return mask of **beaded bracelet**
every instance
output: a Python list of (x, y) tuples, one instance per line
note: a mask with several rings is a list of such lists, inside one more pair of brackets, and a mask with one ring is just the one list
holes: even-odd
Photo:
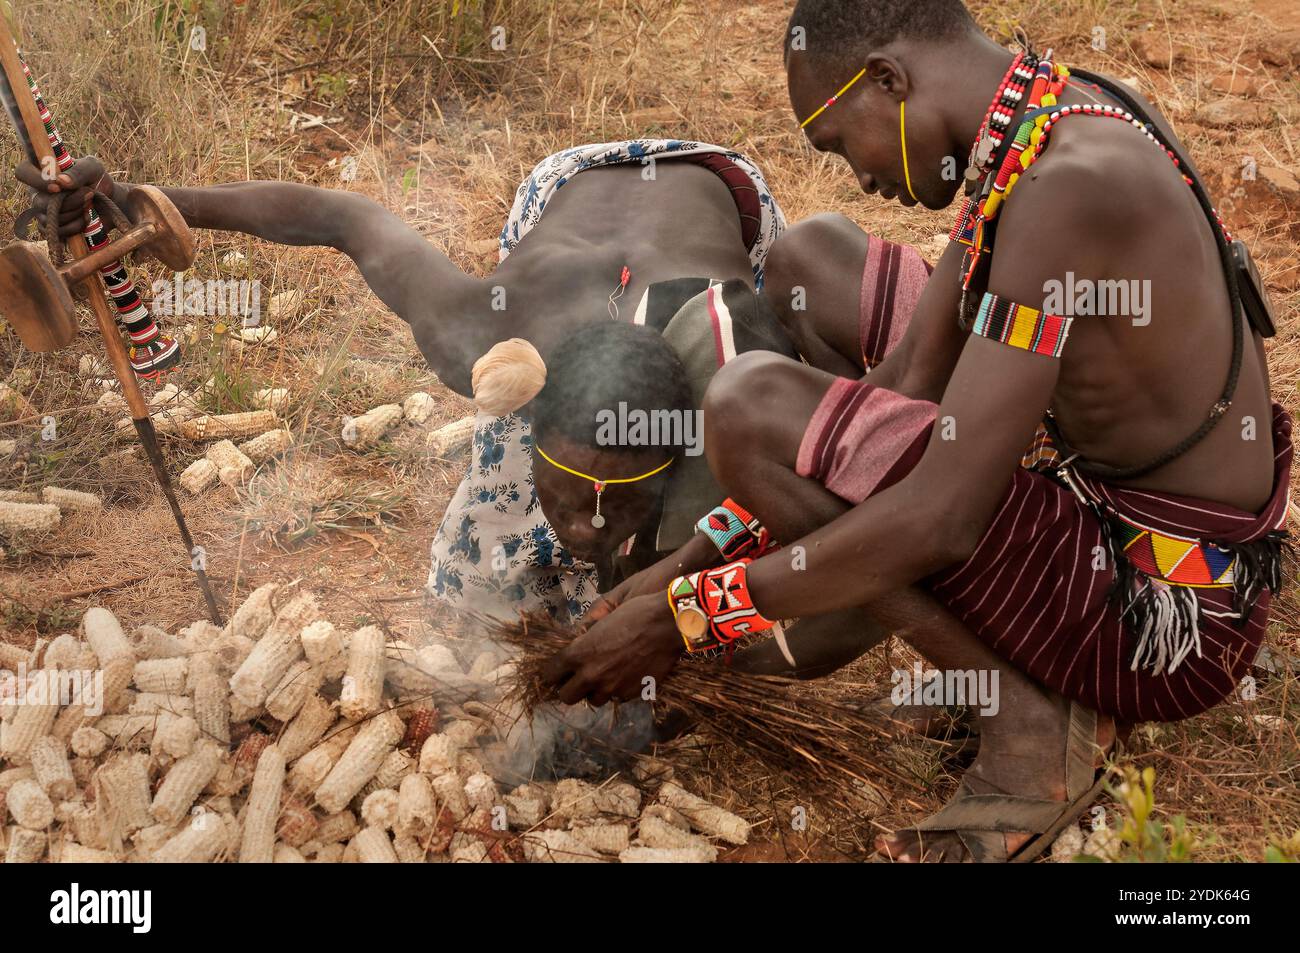
[(724, 560), (730, 562), (744, 558), (758, 558), (778, 547), (768, 532), (755, 517), (730, 498), (697, 522), (697, 531), (704, 533), (718, 548)]
[(733, 643), (742, 637), (771, 629), (776, 624), (761, 615), (754, 606), (747, 584), (747, 567), (751, 560), (743, 559), (718, 567), (675, 578), (667, 589), (668, 599), (679, 632), (689, 653), (695, 654)]

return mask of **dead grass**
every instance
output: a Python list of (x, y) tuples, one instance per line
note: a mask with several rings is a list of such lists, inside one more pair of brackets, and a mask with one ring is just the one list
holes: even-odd
[[(683, 135), (730, 145), (751, 155), (764, 170), (791, 222), (825, 210), (842, 211), (881, 236), (933, 252), (950, 225), (948, 213), (908, 212), (862, 196), (837, 160), (812, 153), (793, 127), (779, 58), (788, 0), (463, 0), (406, 0), (378, 5), (291, 0), (205, 7), (199, 22), (170, 0), (95, 0), (20, 3), (26, 50), (65, 134), (78, 152), (95, 152), (131, 180), (183, 186), (263, 176), (362, 190), (402, 215), (463, 268), (481, 275), (495, 262), (495, 239), (517, 183), (536, 160), (560, 147), (633, 135)], [(232, 604), (260, 581), (299, 578), (329, 602), (399, 629), (429, 617), (417, 594), (427, 571), (427, 546), (463, 464), (428, 459), (410, 443), (359, 456), (342, 449), (339, 418), (426, 388), (439, 400), (438, 424), (465, 415), (467, 402), (437, 386), (402, 323), (371, 297), (344, 257), (325, 250), (281, 248), (226, 234), (200, 233), (195, 277), (257, 277), (265, 296), (301, 289), (301, 300), (273, 319), (280, 342), (236, 353), (203, 317), (168, 321), (193, 324), (187, 360), (170, 380), (192, 390), (214, 375), (226, 385), (208, 399), (212, 410), (244, 409), (253, 390), (274, 384), (292, 390), (286, 421), (298, 441), (292, 458), (260, 474), (243, 496), (222, 488), (184, 505), (219, 592)], [(1252, 244), (1278, 304), (1281, 331), (1268, 346), (1275, 395), (1295, 413), (1300, 369), (1300, 206), (1262, 181), (1243, 181), (1240, 161), (1300, 169), (1300, 86), (1293, 72), (1263, 62), (1286, 11), (1271, 0), (1030, 0), (1013, 11), (1040, 46), (1054, 45), (1069, 63), (1137, 80), (1163, 106), (1201, 166), (1227, 223)], [(37, 419), (0, 426), (0, 437), (19, 437), (25, 449), (0, 478), (5, 489), (53, 483), (105, 494), (106, 516), (16, 549), (0, 567), (3, 638), (24, 643), (68, 629), (91, 602), (107, 605), (130, 623), (184, 624), (204, 614), (171, 524), (142, 461), (111, 456), (129, 445), (112, 434), (111, 419), (85, 408), (99, 395), (76, 377), (77, 359), (100, 351), (89, 331), (65, 352), (33, 356), (6, 331), (0, 337), (0, 373), (58, 421), (59, 439), (41, 442)], [(1160, 809), (1216, 834), (1203, 859), (1260, 859), (1270, 837), (1286, 837), (1299, 828), (1293, 666), (1261, 680), (1255, 702), (1236, 700), (1189, 722), (1139, 731), (1132, 759), (1157, 768)], [(675, 759), (700, 786), (759, 820), (776, 857), (862, 857), (873, 832), (889, 830), (942, 803), (963, 761), (951, 747), (905, 738), (894, 754), (928, 782), (924, 796), (906, 794), (858, 817), (812, 814), (803, 833), (787, 823), (801, 796), (754, 761), (696, 739), (679, 744)], [(1210, 84), (1224, 74), (1250, 76), (1270, 121), (1228, 130), (1199, 121), (1198, 110), (1221, 95)], [(887, 691), (889, 671), (911, 659), (897, 647), (863, 659), (843, 678)], [(1170, 72), (1145, 66), (1132, 50), (1140, 34), (1189, 52)], [(1296, 656), (1300, 609), (1289, 596), (1279, 606), (1270, 644)], [(970, 6), (990, 29), (1010, 35), (1009, 7), (978, 0)], [(164, 449), (175, 473), (202, 448), (171, 438)], [(195, 53), (182, 41), (197, 24), (207, 28), (208, 51)], [(18, 191), (2, 189), (0, 229), (18, 209)], [(506, 26), (507, 50), (491, 50), (492, 25)], [(340, 182), (341, 162), (356, 157), (356, 181)], [(0, 169), (15, 160), (6, 134), (0, 137)], [(230, 250), (247, 256), (242, 266), (220, 264)], [(1092, 48), (1097, 26), (1105, 29), (1106, 49)]]

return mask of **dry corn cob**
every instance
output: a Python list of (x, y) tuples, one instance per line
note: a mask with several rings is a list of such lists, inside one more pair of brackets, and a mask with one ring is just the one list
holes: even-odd
[(656, 864), (673, 863), (712, 863), (716, 855), (716, 850), (710, 852), (698, 847), (670, 848), (660, 848), (637, 846), (630, 847), (619, 854), (619, 863), (652, 863)]
[(290, 449), (293, 443), (292, 435), (288, 430), (277, 428), (266, 432), (252, 439), (240, 444), (237, 448), (255, 465), (259, 465)]
[(84, 638), (94, 653), (100, 665), (106, 665), (119, 658), (128, 657), (135, 663), (134, 651), (119, 622), (110, 611), (101, 607), (93, 607), (84, 614), (81, 625)]
[(546, 830), (523, 835), (523, 846), (526, 859), (534, 863), (580, 863), (603, 862), (599, 854), (568, 831), (558, 830)]
[(307, 863), (306, 858), (296, 848), (281, 842), (275, 844), (272, 860), (273, 863)]
[(448, 772), (434, 777), (431, 782), (432, 788), (440, 810), (445, 811), (456, 821), (462, 821), (470, 812), (470, 807), (463, 788), (461, 780), (455, 772)]
[(267, 388), (256, 391), (253, 397), (254, 404), (259, 408), (273, 411), (279, 413), (287, 409), (290, 393), (287, 388)]
[(45, 503), (25, 503), (0, 501), (0, 535), (15, 536), (27, 533), (42, 533), (51, 531), (58, 526), (61, 520), (61, 512), (56, 505)]
[(426, 858), (426, 850), (419, 840), (410, 836), (395, 834), (393, 838), (393, 848), (398, 858), (401, 863), (424, 863)]
[(469, 775), (464, 782), (464, 789), (467, 801), (473, 809), (485, 809), (489, 811), (498, 804), (498, 791), (494, 779), (486, 773), (480, 772)]
[(335, 719), (333, 710), (329, 702), (314, 692), (304, 702), (297, 714), (285, 729), (278, 743), (287, 761), (294, 762), (318, 743)]
[(300, 639), (307, 659), (315, 665), (323, 665), (343, 652), (343, 640), (341, 635), (328, 620), (317, 620), (304, 627), (300, 635)]
[(262, 636), (275, 618), (274, 601), (280, 587), (277, 583), (267, 583), (253, 590), (233, 615), (227, 627), (230, 635), (241, 637), (255, 641)]
[(404, 417), (408, 422), (419, 425), (425, 423), (433, 414), (436, 410), (436, 401), (426, 392), (416, 392), (407, 397), (401, 405)]
[(151, 743), (156, 754), (161, 753), (171, 758), (183, 758), (191, 753), (200, 735), (200, 730), (196, 720), (189, 715), (176, 715), (166, 712), (161, 712), (158, 717), (157, 726)]
[(436, 810), (433, 790), (428, 778), (421, 774), (411, 774), (402, 781), (399, 789), (398, 812), (396, 830), (403, 835), (419, 838), (423, 838), (433, 827), (436, 816)]
[(403, 750), (396, 749), (387, 756), (374, 776), (362, 789), (361, 796), (367, 796), (375, 791), (388, 789), (395, 790), (399, 787), (402, 781), (415, 770), (415, 760)]
[(325, 816), (320, 822), (314, 839), (325, 845), (350, 840), (357, 832), (359, 828), (356, 817), (350, 809)]
[(299, 637), (302, 628), (313, 621), (318, 612), (315, 598), (307, 591), (294, 596), (277, 612), (274, 620), (240, 667), (231, 678), (232, 694), (247, 705), (260, 707), (288, 669), (302, 655), (302, 647)]
[(714, 805), (688, 792), (675, 782), (669, 781), (660, 788), (659, 797), (662, 802), (678, 811), (688, 819), (697, 831), (735, 845), (744, 845), (748, 840), (750, 825), (740, 817)]
[(283, 806), (277, 825), (277, 836), (281, 842), (296, 848), (301, 848), (310, 841), (316, 840), (320, 824), (314, 812), (302, 801), (290, 797)]
[(296, 793), (313, 792), (321, 785), (340, 759), (357, 733), (357, 728), (342, 720), (339, 725), (348, 726), (341, 729), (327, 729), (327, 733), (322, 741), (295, 761), (289, 775), (290, 789)]
[(66, 633), (55, 638), (46, 648), (40, 663), (46, 668), (67, 671), (75, 670), (78, 666), (82, 648), (82, 643), (75, 637)]
[(343, 442), (352, 449), (363, 450), (373, 446), (394, 426), (401, 421), (403, 416), (401, 406), (397, 404), (386, 404), (372, 409), (346, 423), (342, 431)]
[(354, 839), (359, 861), (363, 863), (400, 863), (387, 834), (383, 829), (368, 827), (359, 832)]
[(169, 658), (147, 659), (135, 663), (133, 681), (136, 688), (139, 692), (183, 694), (186, 689), (189, 667), (189, 659), (184, 657), (173, 657)]
[(457, 832), (452, 837), (449, 847), (449, 855), (452, 863), (490, 863), (488, 846), (481, 838), (462, 832)]
[(332, 812), (341, 810), (375, 774), (402, 737), (404, 726), (396, 714), (390, 711), (374, 717), (363, 724), (346, 750), (316, 791), (317, 802), (326, 810)]
[(471, 416), (445, 425), (430, 433), (426, 443), (427, 451), (435, 457), (447, 457), (464, 449), (472, 442), (475, 428), (475, 419)]
[(680, 829), (659, 817), (651, 816), (642, 816), (638, 829), (638, 838), (642, 845), (648, 848), (675, 850), (692, 850), (706, 855), (711, 863), (716, 857), (716, 848), (701, 836)]
[(287, 769), (282, 754), (275, 745), (270, 745), (262, 754), (258, 762), (248, 799), (239, 858), (241, 863), (264, 863), (273, 861), (276, 838), (276, 828)]
[(380, 710), (382, 699), (385, 662), (385, 635), (377, 626), (367, 626), (353, 633), (349, 642), (349, 659), (339, 706), (344, 716), (357, 720)]
[(5, 857), (6, 864), (25, 863), (36, 863), (44, 856), (48, 839), (44, 832), (26, 829), (21, 827), (13, 827), (8, 830), (8, 844)]
[(394, 829), (398, 821), (399, 793), (391, 789), (380, 789), (367, 795), (361, 807), (362, 820), (367, 826), (385, 831)]
[(257, 410), (249, 412), (220, 415), (206, 415), (182, 422), (179, 427), (179, 433), (187, 439), (199, 441), (250, 437), (279, 426), (279, 420), (272, 410)]
[[(57, 705), (26, 703), (14, 706), (16, 710), (9, 721), (0, 722), (0, 761), (7, 761), (15, 765), (28, 763), (33, 746), (42, 738), (51, 733), (59, 709)], [(44, 672), (32, 673), (38, 677), (43, 677)]]
[(266, 709), (271, 716), (282, 722), (287, 722), (295, 716), (308, 697), (315, 695), (322, 681), (319, 669), (305, 659), (300, 659), (291, 666), (267, 698)]
[(132, 631), (129, 636), (135, 657), (144, 660), (162, 660), (180, 658), (190, 653), (190, 648), (185, 641), (156, 626), (144, 625)]
[(9, 502), (33, 504), (41, 502), (40, 497), (37, 493), (17, 490), (0, 490), (0, 502)]
[(149, 826), (152, 822), (150, 811), (150, 792), (147, 755), (139, 754), (121, 753), (110, 760), (95, 773), (96, 810), (108, 821), (112, 829), (125, 834)]
[(61, 513), (87, 513), (92, 514), (100, 512), (103, 508), (103, 501), (101, 497), (95, 494), (52, 486), (45, 486), (42, 491), (42, 502), (57, 506)]
[(75, 730), (71, 735), (70, 745), (73, 753), (82, 758), (94, 758), (102, 754), (109, 744), (109, 738), (102, 730), (89, 726), (84, 726)]
[(192, 495), (200, 495), (214, 486), (219, 481), (219, 467), (211, 460), (206, 457), (202, 457), (191, 463), (178, 477), (178, 482), (182, 488)]
[(170, 768), (159, 786), (151, 806), (151, 814), (160, 824), (177, 825), (187, 816), (202, 790), (215, 776), (222, 761), (222, 751), (215, 743), (200, 741), (190, 755), (180, 759)]
[(616, 855), (627, 849), (630, 844), (630, 827), (625, 824), (597, 824), (574, 829), (571, 832), (577, 839), (599, 853)]
[(149, 860), (153, 863), (209, 863), (224, 849), (228, 847), (229, 832), (219, 816), (205, 814), (197, 817), (153, 853)]
[(226, 687), (215, 670), (210, 659), (200, 656), (193, 659), (190, 666), (189, 685), (192, 693), (194, 718), (201, 736), (227, 747), (230, 742), (230, 711)]
[(47, 735), (38, 740), (30, 749), (30, 758), (35, 778), (45, 792), (54, 800), (63, 800), (72, 796), (77, 787), (67, 755), (66, 743), (51, 735)]
[(10, 787), (6, 795), (6, 804), (10, 814), (20, 826), (33, 830), (45, 830), (54, 822), (54, 807), (49, 797), (36, 780), (27, 779), (19, 781)]

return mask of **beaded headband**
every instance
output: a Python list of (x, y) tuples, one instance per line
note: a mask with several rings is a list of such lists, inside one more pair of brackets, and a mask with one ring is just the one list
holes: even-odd
[(596, 511), (591, 520), (592, 526), (599, 529), (604, 527), (606, 520), (600, 512), (601, 496), (607, 485), (614, 484), (627, 484), (639, 482), (654, 476), (667, 469), (674, 462), (672, 458), (653, 470), (635, 477), (625, 478), (602, 479), (582, 472), (559, 463), (549, 456), (538, 444), (534, 444), (535, 449), (550, 464), (560, 470), (593, 483), (596, 495)]
[(860, 72), (824, 104), (806, 119), (801, 124), (800, 128), (804, 129), (822, 114), (827, 109), (831, 107), (861, 79), (868, 72), (865, 66)]

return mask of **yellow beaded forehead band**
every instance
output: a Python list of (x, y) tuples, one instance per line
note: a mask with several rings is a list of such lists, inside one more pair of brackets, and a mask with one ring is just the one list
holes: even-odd
[(861, 71), (823, 105), (801, 123), (801, 129), (805, 128), (821, 115), (824, 111), (832, 106), (860, 80), (868, 70), (865, 66)]
[(552, 458), (538, 445), (534, 444), (535, 449), (550, 464), (560, 470), (593, 483), (596, 494), (596, 511), (591, 520), (592, 526), (598, 529), (603, 528), (606, 521), (600, 511), (601, 495), (608, 484), (628, 484), (643, 481), (660, 473), (668, 468), (675, 461), (671, 459), (653, 470), (635, 477), (625, 478), (601, 479), (571, 468), (559, 463)]

